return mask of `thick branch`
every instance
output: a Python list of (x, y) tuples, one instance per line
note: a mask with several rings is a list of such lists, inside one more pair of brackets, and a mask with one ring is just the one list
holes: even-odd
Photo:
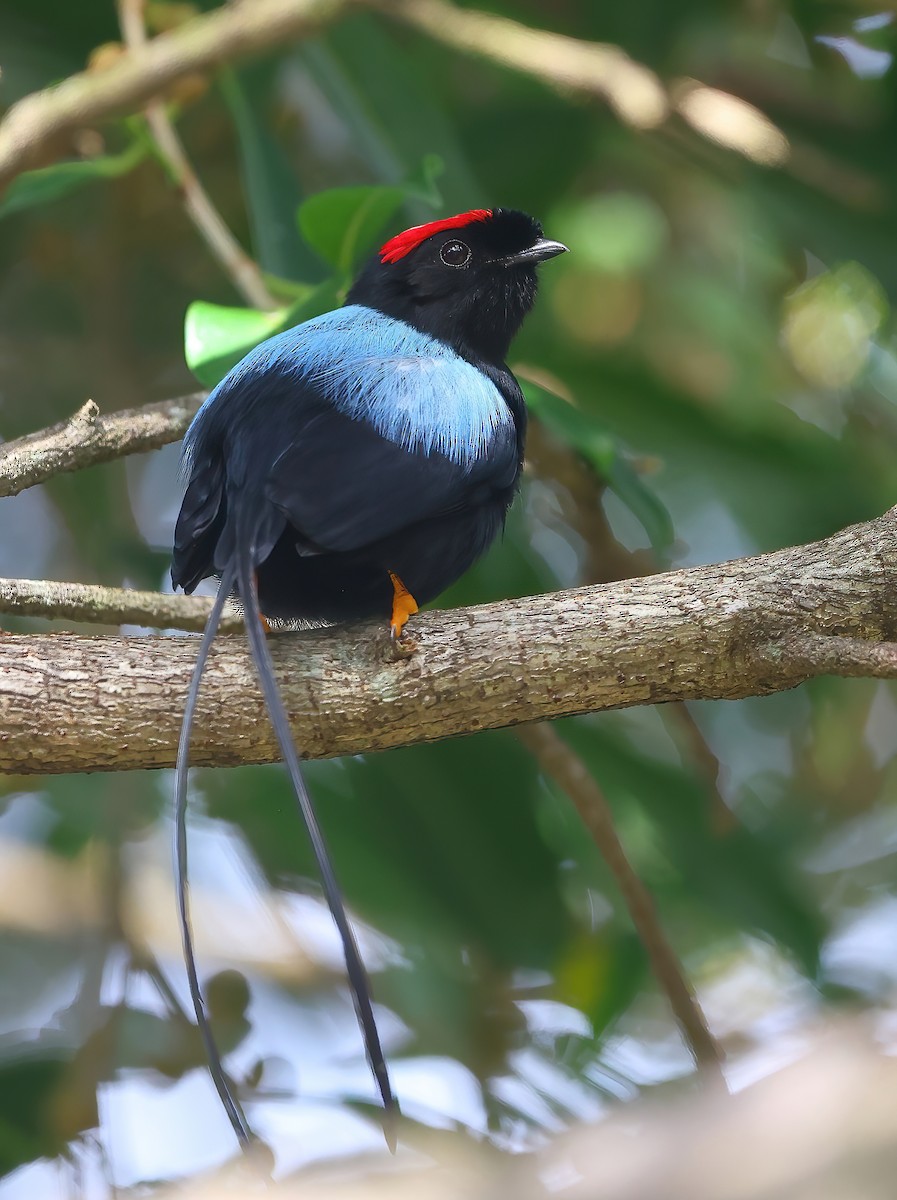
[(0, 497), (12, 496), (57, 474), (74, 471), (133, 453), (153, 450), (181, 438), (207, 393), (199, 392), (185, 396), (103, 416), (93, 401), (89, 401), (70, 419), (24, 437), (0, 444)]
[(797, 634), (785, 640), (774, 652), (784, 655), (797, 669), (802, 664), (813, 674), (829, 674), (845, 677), (897, 677), (897, 646), (892, 642), (871, 642), (862, 638), (849, 636), (829, 637), (815, 633)]
[[(893, 641), (897, 635), (897, 509), (874, 521), (849, 528), (821, 542), (739, 561), (470, 609), (420, 615), (412, 621), (417, 652), (397, 660), (390, 652), (384, 627), (368, 624), (276, 636), (271, 649), (299, 746), (310, 757), (356, 753), (559, 716), (646, 703), (769, 694), (823, 672), (857, 674), (860, 641)], [(189, 639), (0, 635), (0, 771), (43, 772), (171, 766), (174, 758), (181, 713), (197, 646)], [(200, 702), (193, 756), (195, 763), (227, 765), (275, 760), (277, 754), (242, 636), (222, 638), (214, 651)], [(869, 658), (864, 674), (897, 676), (897, 654), (890, 647)], [(843, 672), (829, 637), (851, 638)]]

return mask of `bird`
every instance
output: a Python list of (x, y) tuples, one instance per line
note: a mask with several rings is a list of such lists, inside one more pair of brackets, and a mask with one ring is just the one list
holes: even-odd
[(524, 456), (526, 408), (522, 390), (506, 363), (510, 345), (537, 297), (537, 265), (568, 250), (545, 236), (538, 220), (514, 208), (473, 209), (409, 228), (388, 239), (357, 274), (343, 305), (265, 340), (229, 371), (204, 401), (184, 437), (182, 462), (187, 485), (174, 531), (172, 584), (190, 594), (204, 578), (218, 578), (217, 594), (200, 644), (185, 708), (176, 766), (176, 864), (179, 920), (191, 995), (216, 1088), (241, 1146), (247, 1148), (253, 1136), (221, 1064), (204, 1008), (195, 962), (187, 893), (186, 797), (189, 744), (200, 684), (226, 599), (233, 596), (242, 606), (249, 646), (270, 717), (315, 855), (327, 903), (342, 940), (347, 973), (367, 1055), (382, 1100), (387, 1143), (395, 1150), (394, 1120), (398, 1111), (373, 1012), (371, 990), (308, 790), (272, 666), (267, 637), (277, 623), (331, 624), (380, 616), (395, 643), (407, 641), (407, 620), (465, 573), (498, 536), (519, 486)]

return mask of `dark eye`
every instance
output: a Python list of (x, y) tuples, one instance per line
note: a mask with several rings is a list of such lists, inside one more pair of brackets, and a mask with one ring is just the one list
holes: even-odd
[(443, 244), (440, 250), (441, 261), (446, 265), (452, 267), (465, 267), (471, 259), (471, 249), (466, 243), (454, 239)]

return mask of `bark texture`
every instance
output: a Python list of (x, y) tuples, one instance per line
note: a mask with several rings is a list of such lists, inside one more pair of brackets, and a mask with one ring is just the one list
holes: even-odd
[[(422, 614), (411, 622), (415, 651), (399, 656), (391, 649), (384, 627), (369, 623), (273, 636), (273, 657), (298, 744), (307, 758), (351, 754), (549, 718), (647, 703), (769, 694), (819, 673), (892, 676), (897, 670), (897, 632), (897, 509), (876, 520), (851, 527), (821, 542), (747, 559), (463, 610)], [(196, 645), (193, 638), (53, 635), (0, 636), (0, 771), (40, 773), (172, 766)], [(278, 756), (242, 634), (221, 637), (212, 655), (201, 696), (191, 758), (195, 764), (228, 765), (274, 761)]]
[(56, 475), (103, 463), (133, 453), (156, 449), (182, 436), (205, 397), (205, 391), (103, 416), (94, 401), (88, 401), (69, 420), (0, 445), (0, 498), (14, 495)]
[[(160, 629), (173, 629), (202, 632), (212, 607), (212, 601), (209, 597), (190, 596), (43, 580), (21, 580), (0, 578), (0, 612), (62, 621), (112, 625), (128, 624)], [(221, 632), (240, 632), (243, 627), (241, 614), (229, 603), (225, 608), (220, 626)]]

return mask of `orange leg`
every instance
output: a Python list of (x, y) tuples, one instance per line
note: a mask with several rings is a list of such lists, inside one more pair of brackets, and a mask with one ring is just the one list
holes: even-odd
[(418, 604), (396, 573), (388, 572), (394, 591), (391, 624), (391, 636), (395, 641), (401, 637), (405, 625), (410, 616), (418, 612)]

